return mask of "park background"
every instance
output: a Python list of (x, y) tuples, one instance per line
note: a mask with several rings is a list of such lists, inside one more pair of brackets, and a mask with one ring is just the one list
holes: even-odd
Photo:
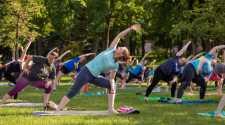
[[(63, 61), (74, 58), (79, 55), (91, 52), (99, 53), (108, 47), (117, 34), (136, 23), (140, 24), (142, 28), (140, 31), (132, 31), (119, 41), (118, 46), (124, 46), (128, 47), (132, 55), (137, 55), (140, 60), (147, 50), (152, 49), (152, 53), (147, 58), (149, 61), (157, 59), (157, 66), (172, 57), (186, 43), (190, 40), (193, 41), (183, 56), (195, 55), (200, 52), (204, 51), (208, 52), (212, 47), (224, 44), (225, 29), (224, 24), (225, 0), (62, 0), (0, 0), (0, 52), (4, 56), (0, 59), (5, 63), (11, 60), (12, 56), (17, 59), (21, 53), (19, 48), (26, 45), (30, 36), (34, 33), (35, 39), (28, 50), (27, 54), (46, 56), (49, 51), (55, 47), (61, 49), (60, 54), (69, 49), (73, 51), (63, 58)], [(216, 110), (218, 103), (213, 104), (193, 105), (179, 105), (161, 104), (156, 101), (144, 101), (137, 99), (144, 96), (134, 94), (140, 91), (144, 93), (147, 89), (143, 89), (119, 90), (116, 92), (123, 95), (117, 95), (115, 101), (115, 109), (127, 105), (139, 110), (142, 114), (130, 115), (108, 115), (98, 116), (92, 115), (36, 117), (31, 115), (31, 111), (42, 111), (44, 107), (0, 107), (0, 124), (79, 124), (160, 124), (204, 125), (208, 124), (221, 125), (225, 123), (224, 119), (198, 116), (195, 113), (208, 112)], [(74, 107), (78, 110), (86, 110), (99, 111), (108, 109), (107, 98), (106, 94), (101, 96), (75, 96), (66, 107)], [(39, 103), (43, 102), (43, 95), (44, 91), (40, 89), (36, 92), (34, 87), (27, 87), (23, 92), (19, 94), (19, 99), (35, 103)], [(60, 84), (57, 88), (57, 92), (51, 94), (50, 99), (58, 104), (71, 87), (72, 83), (67, 83), (72, 79), (64, 76)], [(0, 99), (14, 87), (0, 87)], [(219, 101), (223, 95), (205, 96), (205, 100), (210, 100)], [(152, 93), (151, 96), (170, 96), (170, 93)], [(93, 92), (103, 91), (99, 87), (88, 91)], [(192, 98), (192, 100), (198, 100), (200, 96), (184, 96)], [(208, 90), (215, 89), (214, 83), (206, 89)], [(130, 86), (136, 87), (139, 85), (135, 84)], [(145, 46), (151, 44), (151, 48)], [(222, 57), (222, 51), (218, 54)], [(198, 93), (197, 89), (192, 93)], [(93, 57), (88, 58), (90, 61)], [(145, 82), (142, 87), (146, 85)]]

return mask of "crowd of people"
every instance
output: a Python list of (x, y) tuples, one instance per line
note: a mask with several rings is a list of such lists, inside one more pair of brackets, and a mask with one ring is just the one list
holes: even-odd
[[(148, 98), (155, 86), (159, 86), (161, 80), (168, 83), (167, 91), (171, 85), (171, 97), (172, 101), (175, 97), (177, 85), (180, 84), (177, 94), (177, 103), (181, 103), (181, 99), (186, 88), (189, 87), (190, 91), (192, 91), (192, 87), (191, 83), (199, 87), (200, 102), (204, 102), (204, 98), (206, 91), (208, 81), (214, 81), (218, 87), (219, 94), (222, 94), (222, 86), (224, 82), (225, 74), (225, 58), (222, 63), (217, 60), (218, 52), (225, 47), (225, 45), (217, 46), (213, 48), (203, 56), (199, 58), (197, 58), (206, 52), (202, 52), (195, 56), (191, 56), (187, 58), (181, 58), (182, 55), (191, 43), (190, 41), (173, 57), (163, 63), (156, 68), (154, 65), (157, 60), (147, 60), (146, 58), (150, 52), (150, 50), (139, 62), (135, 56), (131, 56), (129, 50), (125, 47), (116, 47), (122, 37), (131, 31), (136, 31), (140, 29), (140, 25), (136, 24), (118, 34), (112, 42), (109, 48), (99, 54), (93, 53), (84, 54), (65, 62), (60, 62), (65, 55), (71, 52), (70, 49), (58, 57), (59, 49), (55, 48), (48, 53), (46, 57), (34, 55), (26, 55), (28, 49), (31, 43), (34, 39), (34, 35), (31, 35), (30, 39), (25, 48), (21, 47), (22, 54), (20, 58), (7, 63), (0, 68), (0, 78), (1, 82), (4, 78), (16, 86), (4, 96), (0, 103), (0, 105), (4, 104), (10, 97), (14, 96), (14, 100), (18, 98), (18, 93), (24, 89), (28, 85), (38, 88), (45, 89), (44, 96), (44, 107), (47, 103), (51, 92), (57, 92), (57, 88), (63, 75), (66, 74), (74, 79), (74, 83), (70, 90), (62, 99), (58, 107), (53, 114), (59, 114), (59, 112), (79, 91), (83, 91), (88, 84), (92, 84), (103, 88), (106, 94), (107, 89), (109, 90), (108, 99), (108, 114), (119, 114), (114, 108), (114, 103), (117, 85), (118, 82), (123, 90), (127, 84), (131, 84), (135, 82), (139, 84), (140, 89), (142, 84), (146, 79), (147, 85), (146, 93), (144, 99), (148, 100)], [(225, 96), (223, 96), (220, 102), (215, 116), (219, 117), (223, 117), (220, 113), (225, 104)], [(86, 57), (92, 55), (96, 55), (94, 59), (86, 63)], [(133, 68), (135, 60), (137, 61), (137, 65)], [(148, 66), (147, 65), (149, 61), (153, 61)], [(71, 72), (75, 69), (75, 73)]]

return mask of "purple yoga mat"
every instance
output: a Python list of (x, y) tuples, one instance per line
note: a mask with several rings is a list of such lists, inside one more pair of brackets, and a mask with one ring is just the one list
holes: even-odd
[(23, 107), (30, 107), (43, 106), (43, 103), (8, 103), (10, 104), (5, 104), (1, 106), (10, 106)]
[[(219, 95), (219, 93), (207, 93), (204, 95)], [(183, 95), (200, 95), (198, 94), (186, 93)]]

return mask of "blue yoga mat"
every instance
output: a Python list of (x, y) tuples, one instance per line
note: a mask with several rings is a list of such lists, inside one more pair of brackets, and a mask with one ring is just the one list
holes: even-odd
[[(7, 86), (9, 84), (0, 84), (0, 86)], [(15, 84), (10, 84), (10, 86), (15, 86)]]
[[(92, 95), (107, 95), (103, 93), (105, 92), (102, 91), (100, 92), (92, 93), (88, 92), (81, 94), (76, 94), (77, 96), (82, 95), (89, 95), (87, 96)], [(115, 94), (118, 95), (125, 95), (123, 94)], [(68, 90), (70, 90), (69, 88)], [(108, 93), (107, 94), (108, 96)]]
[[(187, 105), (190, 104), (201, 104), (214, 103), (219, 103), (216, 101), (206, 100), (203, 102), (199, 102), (199, 100), (194, 100), (192, 101), (181, 101), (181, 104)], [(175, 101), (164, 101), (160, 103), (171, 104), (179, 104)]]
[[(205, 116), (209, 116), (214, 117), (214, 116), (216, 112), (217, 111), (213, 111), (210, 113), (197, 113), (197, 115)], [(225, 111), (221, 111), (221, 113), (224, 117), (225, 115)]]
[[(219, 91), (216, 89), (212, 89), (214, 90), (208, 90), (211, 91)], [(222, 89), (222, 91), (225, 91), (225, 89)]]

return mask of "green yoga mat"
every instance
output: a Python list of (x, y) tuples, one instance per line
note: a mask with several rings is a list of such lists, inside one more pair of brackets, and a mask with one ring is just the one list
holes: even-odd
[[(213, 111), (210, 113), (197, 113), (197, 115), (205, 116), (209, 116), (214, 117), (214, 116), (216, 112), (217, 111)], [(224, 117), (225, 115), (225, 111), (221, 111), (221, 113)]]
[[(160, 100), (162, 98), (166, 100), (167, 100), (167, 97), (164, 96), (160, 96), (162, 97), (148, 97), (149, 100)], [(185, 97), (182, 97), (183, 100), (187, 100), (192, 98)], [(144, 100), (144, 98), (139, 98), (140, 100)], [(176, 95), (174, 100), (178, 100), (177, 99)], [(169, 98), (170, 98), (172, 97), (168, 97)]]

